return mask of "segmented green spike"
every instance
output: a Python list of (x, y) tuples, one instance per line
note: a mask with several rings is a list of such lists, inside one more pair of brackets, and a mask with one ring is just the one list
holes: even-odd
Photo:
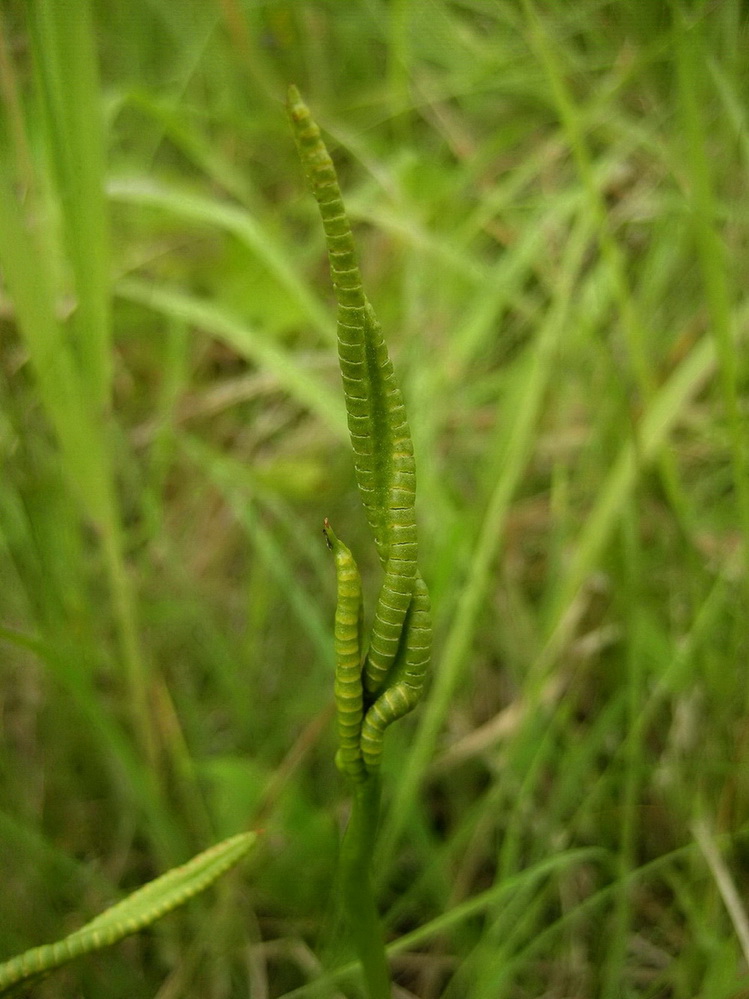
[(403, 401), (379, 324), (364, 294), (352, 233), (342, 200), (335, 169), (316, 125), (295, 87), (289, 87), (289, 113), (303, 166), (321, 212), (338, 310), (338, 340), (339, 358), (358, 485), (384, 572), (365, 664), (364, 686), (370, 701), (382, 690), (398, 649), (403, 626), (415, 585), (417, 549), (415, 513), (415, 469), (413, 449)]
[(422, 577), (417, 574), (414, 593), (404, 625), (403, 637), (394, 666), (388, 679), (388, 686), (366, 712), (361, 731), (361, 753), (368, 772), (376, 771), (381, 761), (384, 731), (387, 727), (413, 709), (421, 698), (430, 659), (432, 633), (429, 594)]
[(110, 945), (148, 926), (207, 887), (240, 860), (252, 845), (256, 837), (255, 833), (241, 833), (210, 848), (183, 865), (170, 871), (139, 889), (62, 940), (26, 951), (0, 965), (0, 996), (11, 992), (22, 983), (32, 982), (75, 958)]
[(337, 581), (337, 603), (335, 615), (335, 652), (336, 658), (335, 687), (339, 740), (339, 750), (336, 757), (337, 766), (357, 782), (366, 777), (360, 746), (361, 729), (363, 714), (363, 697), (361, 671), (362, 662), (361, 645), (362, 595), (360, 576), (351, 552), (336, 536), (326, 518), (324, 525), (324, 533), (335, 558)]

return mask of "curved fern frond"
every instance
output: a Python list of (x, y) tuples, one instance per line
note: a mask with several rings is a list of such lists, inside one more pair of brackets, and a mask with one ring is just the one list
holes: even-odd
[(363, 714), (362, 665), (361, 643), (362, 639), (362, 593), (360, 576), (351, 552), (336, 536), (326, 518), (323, 528), (328, 545), (335, 557), (337, 580), (337, 599), (334, 634), (336, 663), (335, 678), (335, 696), (337, 711), (339, 746), (336, 761), (341, 771), (347, 774), (355, 781), (362, 781), (366, 775), (360, 745), (361, 730)]
[(396, 655), (416, 579), (417, 545), (415, 510), (415, 468), (413, 448), (404, 405), (378, 321), (364, 293), (353, 237), (341, 196), (335, 169), (317, 126), (295, 87), (289, 88), (289, 112), (299, 152), (312, 191), (318, 203), (325, 232), (332, 279), (338, 306), (338, 351), (357, 481), (384, 573), (366, 659), (364, 681), (367, 696), (371, 702), (382, 689)]
[(421, 698), (430, 660), (432, 633), (429, 592), (421, 576), (417, 574), (413, 597), (405, 620), (401, 644), (385, 690), (377, 698), (367, 711), (361, 728), (361, 753), (368, 772), (375, 772), (380, 765), (385, 728), (412, 710)]

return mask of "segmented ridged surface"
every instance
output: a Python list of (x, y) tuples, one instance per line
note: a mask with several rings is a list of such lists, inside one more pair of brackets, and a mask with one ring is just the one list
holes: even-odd
[[(181, 866), (170, 871), (146, 885), (96, 917), (80, 929), (62, 940), (34, 948), (0, 965), (0, 995), (12, 991), (21, 983), (36, 979), (80, 956), (110, 945), (133, 933), (141, 930), (203, 890), (235, 864), (250, 846), (255, 834), (241, 833), (210, 848)], [(183, 880), (184, 885), (176, 889)]]
[(381, 761), (384, 731), (387, 727), (413, 709), (421, 697), (430, 659), (432, 632), (429, 594), (426, 585), (418, 573), (413, 596), (404, 625), (403, 637), (387, 688), (376, 700), (366, 712), (361, 731), (361, 751), (367, 771), (377, 771)]
[(35, 979), (62, 965), (86, 952), (87, 948), (74, 938), (67, 938), (55, 943), (35, 948), (7, 962), (0, 972), (0, 994), (10, 992), (18, 983)]
[(373, 699), (382, 689), (397, 652), (416, 577), (415, 467), (413, 449), (404, 406), (380, 327), (364, 294), (352, 233), (343, 204), (334, 167), (317, 127), (295, 88), (289, 88), (289, 110), (299, 151), (312, 190), (319, 205), (326, 237), (332, 279), (338, 305), (338, 350), (351, 440), (354, 453), (357, 482), (384, 572), (384, 576), (375, 614), (365, 666), (364, 683), (368, 698)]
[(361, 673), (361, 640), (362, 596), (360, 576), (351, 552), (336, 536), (326, 519), (324, 527), (326, 538), (335, 558), (337, 582), (337, 599), (334, 636), (336, 665), (335, 672), (335, 693), (339, 742), (339, 750), (335, 759), (339, 768), (355, 780), (364, 779), (365, 773), (360, 746), (360, 740), (363, 711), (363, 697)]

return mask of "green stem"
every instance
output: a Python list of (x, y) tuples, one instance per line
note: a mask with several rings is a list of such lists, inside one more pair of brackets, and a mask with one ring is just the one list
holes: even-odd
[(354, 785), (352, 814), (343, 840), (340, 863), (343, 898), (353, 944), (362, 966), (369, 999), (392, 999), (390, 977), (380, 923), (376, 908), (370, 873), (380, 811), (380, 778), (375, 774)]

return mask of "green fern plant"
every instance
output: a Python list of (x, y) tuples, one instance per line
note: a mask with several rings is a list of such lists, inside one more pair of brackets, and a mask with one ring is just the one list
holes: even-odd
[(372, 999), (385, 999), (391, 995), (389, 973), (371, 885), (370, 871), (380, 808), (380, 767), (384, 733), (388, 726), (414, 708), (422, 696), (431, 650), (430, 596), (419, 571), (415, 507), (415, 459), (404, 404), (378, 320), (364, 293), (352, 232), (342, 199), (335, 169), (318, 127), (294, 86), (288, 92), (289, 117), (308, 182), (320, 208), (337, 306), (338, 352), (358, 487), (384, 574), (368, 643), (363, 642), (361, 585), (356, 564), (348, 548), (337, 538), (327, 520), (323, 529), (336, 562), (338, 596), (335, 623), (336, 676), (335, 685), (339, 738), (337, 765), (353, 784), (353, 810), (341, 850), (341, 880), (350, 929)]
[(108, 947), (126, 937), (147, 927), (206, 888), (238, 862), (248, 852), (256, 837), (254, 832), (238, 834), (193, 857), (189, 862), (170, 871), (139, 889), (102, 913), (78, 930), (57, 942), (33, 948), (0, 964), (0, 996), (12, 993), (19, 987), (31, 984), (56, 969), (85, 954)]

